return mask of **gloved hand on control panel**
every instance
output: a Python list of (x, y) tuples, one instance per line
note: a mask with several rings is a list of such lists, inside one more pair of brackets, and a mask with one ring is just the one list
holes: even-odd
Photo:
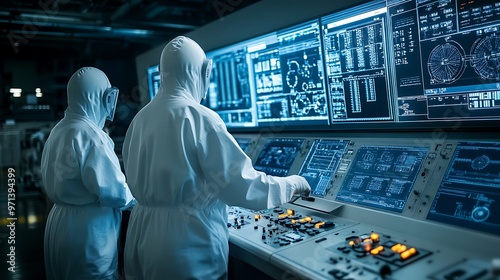
[(311, 188), (309, 184), (305, 178), (301, 176), (297, 175), (292, 175), (288, 177), (290, 178), (293, 183), (293, 187), (292, 185), (294, 195), (306, 196), (310, 196)]

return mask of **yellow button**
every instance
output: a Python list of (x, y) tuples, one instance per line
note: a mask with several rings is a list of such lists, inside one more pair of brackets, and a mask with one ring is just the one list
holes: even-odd
[(410, 247), (410, 249), (403, 252), (401, 252), (400, 257), (401, 255), (401, 259), (405, 260), (409, 258), (417, 253), (416, 249), (412, 247), (411, 249)]
[(278, 217), (278, 219), (282, 219), (287, 218), (288, 215), (286, 214), (279, 214)]
[(398, 253), (401, 253), (407, 250), (407, 249), (406, 245), (403, 245), (398, 243), (398, 244), (395, 245), (391, 247), (391, 250)]
[(370, 236), (371, 239), (375, 242), (379, 242), (379, 235), (376, 233), (372, 233)]
[(378, 247), (371, 250), (370, 253), (374, 255), (376, 255), (380, 253), (380, 252), (384, 250), (384, 247), (382, 246), (378, 246)]
[(392, 251), (397, 252), (398, 252), (399, 248), (400, 250), (401, 244), (398, 243), (398, 244), (393, 245), (391, 248)]
[(288, 209), (287, 212), (288, 215), (294, 215), (295, 213), (296, 212), (292, 209)]

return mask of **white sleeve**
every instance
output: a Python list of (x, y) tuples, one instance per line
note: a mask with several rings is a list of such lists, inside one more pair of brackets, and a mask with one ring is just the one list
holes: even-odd
[(226, 204), (232, 206), (238, 206), (255, 210), (261, 210), (275, 207), (290, 201), (294, 193), (296, 180), (290, 177), (279, 177), (267, 175), (265, 173), (255, 170), (249, 157), (245, 154), (231, 135), (224, 129), (216, 129), (209, 132), (205, 138), (200, 139), (198, 154), (204, 177), (207, 184), (207, 188)]
[(83, 160), (82, 171), (82, 180), (84, 185), (89, 191), (97, 196), (101, 205), (105, 207), (121, 208), (125, 209), (134, 205), (135, 201), (125, 181), (125, 177), (121, 170), (116, 154), (104, 145), (91, 147)]

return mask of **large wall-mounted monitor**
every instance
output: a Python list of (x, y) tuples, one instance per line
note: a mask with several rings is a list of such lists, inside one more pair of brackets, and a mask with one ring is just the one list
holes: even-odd
[(395, 90), (395, 98), (397, 102), (397, 121), (403, 122), (420, 121), (458, 121), (500, 119), (500, 69), (498, 65), (500, 58), (496, 55), (500, 50), (499, 36), (500, 24), (500, 1), (471, 1), (463, 0), (441, 1), (418, 1), (390, 1), (395, 4), (388, 7), (389, 28), (387, 32), (391, 35), (390, 46), (393, 51), (389, 61), (393, 75), (391, 79)]
[(154, 65), (147, 68), (148, 89), (149, 96), (150, 100), (152, 100), (154, 96), (155, 96), (159, 88), (160, 84), (160, 76), (159, 67), (158, 65)]
[(436, 196), (428, 214), (427, 219), (453, 225), (500, 235), (500, 142), (460, 142), (457, 146), (448, 168), (437, 192)]
[(373, 0), (346, 9), (331, 12), (298, 24), (209, 51), (206, 56), (213, 59), (213, 70), (207, 99), (204, 104), (218, 113), (229, 128), (243, 128), (274, 127), (298, 129), (333, 129), (388, 128), (431, 128), (490, 127), (500, 120), (500, 14), (500, 0), (469, 1), (463, 0), (436, 1), (424, 0)]
[(393, 120), (393, 110), (389, 80), (390, 74), (387, 70), (389, 52), (386, 42), (389, 36), (384, 31), (387, 27), (387, 8), (384, 1), (378, 1), (369, 4), (333, 14), (321, 18), (326, 71), (329, 94), (330, 116), (332, 123), (343, 122), (368, 122)]
[(228, 126), (232, 127), (277, 126), (287, 126), (319, 124), (328, 125), (328, 110), (327, 99), (324, 81), (324, 71), (322, 62), (321, 39), (318, 19), (298, 25), (207, 53), (207, 57), (213, 59), (213, 71), (208, 95), (207, 106), (219, 113)]
[(233, 45), (207, 53), (207, 57), (213, 60), (213, 68), (211, 73), (210, 82), (205, 105), (219, 114), (228, 127), (257, 127), (254, 88), (249, 75), (250, 67), (248, 60), (247, 44), (251, 44), (251, 41)]

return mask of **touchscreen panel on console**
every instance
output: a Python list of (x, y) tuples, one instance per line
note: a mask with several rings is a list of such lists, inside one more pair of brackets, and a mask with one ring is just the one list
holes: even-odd
[(335, 173), (340, 162), (342, 156), (349, 142), (350, 141), (344, 140), (315, 139), (313, 143), (299, 173), (302, 176), (308, 181), (311, 187), (311, 195), (316, 196), (323, 197), (327, 194), (331, 179)]
[(438, 190), (434, 201), (428, 214), (427, 219), (467, 228), (483, 231), (495, 234), (500, 234), (500, 191), (500, 142), (460, 142), (457, 146), (448, 168)]
[(420, 170), (428, 150), (428, 147), (400, 146), (361, 146), (357, 153), (350, 169), (336, 197), (337, 200), (376, 208), (389, 211), (402, 212), (407, 199)]
[(287, 176), (288, 173), (292, 165), (300, 151), (305, 139), (270, 138), (267, 138), (254, 166), (256, 170), (262, 171), (269, 175), (278, 176)]

